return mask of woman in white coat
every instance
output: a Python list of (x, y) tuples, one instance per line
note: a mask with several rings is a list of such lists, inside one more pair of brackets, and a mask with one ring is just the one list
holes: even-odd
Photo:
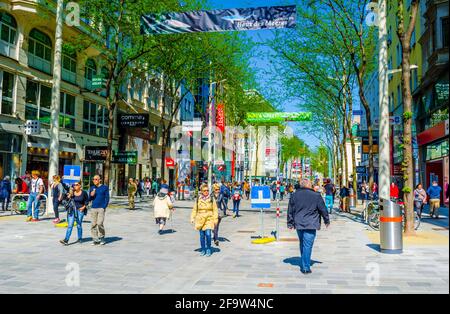
[(173, 203), (171, 199), (168, 195), (168, 188), (162, 188), (155, 198), (153, 202), (154, 208), (154, 215), (156, 222), (159, 226), (158, 234), (162, 234), (167, 221), (170, 217), (171, 213), (170, 211), (173, 210)]

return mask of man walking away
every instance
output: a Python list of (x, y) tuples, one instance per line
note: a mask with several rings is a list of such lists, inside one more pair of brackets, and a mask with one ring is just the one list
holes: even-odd
[(336, 190), (334, 184), (331, 183), (331, 179), (328, 178), (326, 181), (326, 185), (324, 186), (325, 192), (325, 198), (326, 208), (327, 208), (329, 213), (331, 214), (333, 209), (334, 201), (334, 195)]
[(312, 188), (311, 182), (307, 179), (303, 179), (301, 186), (292, 197), (289, 202), (287, 220), (287, 225), (289, 229), (296, 229), (299, 237), (300, 245), (301, 262), (300, 264), (301, 272), (306, 275), (311, 273), (311, 258), (313, 246), (317, 230), (320, 230), (321, 224), (321, 219), (322, 217), (327, 228), (329, 227), (330, 221), (328, 213), (325, 204), (321, 195), (315, 192)]
[(99, 175), (95, 175), (93, 179), (94, 186), (91, 187), (89, 191), (89, 197), (92, 202), (91, 217), (91, 232), (93, 240), (93, 245), (105, 245), (106, 243), (104, 239), (105, 237), (105, 233), (104, 222), (106, 209), (109, 203), (109, 188), (105, 185), (101, 184), (101, 179)]
[(432, 186), (428, 187), (427, 193), (429, 196), (429, 214), (431, 218), (435, 217), (437, 219), (439, 218), (440, 198), (440, 194), (442, 190), (443, 189), (439, 186), (437, 181), (433, 181)]

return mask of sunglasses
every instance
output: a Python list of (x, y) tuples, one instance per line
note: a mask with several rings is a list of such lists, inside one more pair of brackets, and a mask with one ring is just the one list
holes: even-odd
[(202, 192), (209, 192), (209, 190), (202, 190)]
[(79, 184), (74, 184), (74, 186), (82, 186)]

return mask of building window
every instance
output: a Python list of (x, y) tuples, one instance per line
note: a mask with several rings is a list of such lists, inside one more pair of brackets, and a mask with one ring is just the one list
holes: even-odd
[(4, 114), (11, 115), (13, 114), (13, 102), (14, 86), (14, 82), (15, 76), (8, 72), (0, 71), (0, 114)]
[(85, 100), (83, 106), (83, 132), (90, 134), (96, 135), (102, 137), (108, 137), (108, 119), (109, 111), (103, 106)]
[(51, 96), (52, 92), (51, 88), (27, 79), (26, 93), (26, 97), (25, 118), (28, 120), (38, 120), (46, 124), (50, 124), (50, 118), (51, 114), (50, 110), (51, 106)]
[(448, 20), (449, 22), (449, 17), (446, 17), (441, 19), (442, 27), (442, 42), (443, 48), (448, 48), (449, 46), (449, 27)]
[(76, 82), (76, 76), (77, 66), (76, 55), (75, 53), (71, 53), (67, 51), (63, 51), (62, 58), (62, 79), (68, 82), (75, 84)]
[(16, 54), (17, 28), (17, 24), (13, 16), (5, 12), (0, 12), (0, 54), (7, 56), (11, 58), (15, 58)]
[(65, 128), (75, 130), (75, 104), (76, 100), (75, 96), (69, 95), (71, 94), (61, 93), (60, 96), (61, 97), (60, 101), (60, 105), (59, 126)]
[(92, 90), (92, 81), (93, 79), (96, 75), (97, 74), (96, 65), (95, 61), (91, 59), (88, 59), (86, 63), (85, 70), (85, 88), (89, 90)]
[(51, 74), (51, 65), (52, 55), (51, 57), (52, 49), (52, 45), (50, 37), (44, 33), (34, 28), (30, 33), (29, 37), (28, 60), (28, 65), (33, 68), (40, 70), (46, 73)]

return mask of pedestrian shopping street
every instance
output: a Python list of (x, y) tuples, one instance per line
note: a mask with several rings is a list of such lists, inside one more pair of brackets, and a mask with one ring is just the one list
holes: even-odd
[[(231, 215), (222, 220), (220, 232), (221, 241), (211, 257), (201, 257), (199, 251), (198, 234), (188, 222), (193, 201), (176, 201), (173, 221), (168, 223), (166, 233), (158, 236), (149, 199), (137, 202), (137, 211), (127, 210), (127, 199), (115, 198), (108, 209), (105, 224), (107, 245), (91, 247), (89, 215), (84, 222), (84, 236), (87, 242), (63, 247), (58, 241), (64, 237), (65, 229), (54, 227), (50, 219), (35, 223), (26, 223), (24, 216), (2, 213), (0, 219), (0, 293), (165, 293), (220, 294), (265, 293), (349, 293), (353, 294), (368, 293), (449, 293), (449, 252), (448, 209), (441, 209), (441, 220), (431, 220), (425, 214), (417, 237), (405, 239), (404, 254), (392, 255), (379, 253), (377, 243), (378, 236), (360, 221), (357, 214), (333, 214), (330, 228), (318, 232), (313, 254), (312, 275), (304, 276), (299, 269), (299, 251), (296, 233), (286, 229), (286, 201), (281, 204), (280, 241), (262, 245), (251, 244), (251, 237), (260, 234), (260, 214), (250, 210), (250, 202), (244, 201), (241, 217), (233, 219)], [(275, 211), (270, 211), (264, 215), (265, 236), (275, 229)], [(79, 270), (79, 282), (71, 276)], [(71, 241), (76, 241), (75, 229)]]

